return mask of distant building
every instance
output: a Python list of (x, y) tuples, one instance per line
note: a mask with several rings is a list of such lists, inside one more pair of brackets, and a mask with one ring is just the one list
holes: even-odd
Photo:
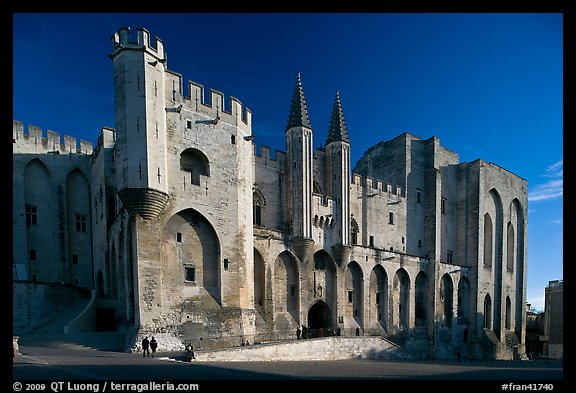
[[(297, 328), (307, 326), (312, 335), (323, 335), (339, 329), (343, 335), (380, 335), (426, 357), (444, 359), (511, 359), (525, 354), (528, 181), (493, 163), (484, 161), (460, 162), (458, 154), (442, 146), (437, 136), (424, 140), (407, 132), (369, 148), (352, 169), (350, 160), (351, 142), (338, 92), (335, 97), (331, 119), (325, 119), (328, 136), (323, 147), (316, 148), (300, 75), (295, 84), (286, 127), (275, 131), (286, 143), (286, 152), (253, 145), (251, 112), (233, 97), (226, 101), (222, 93), (182, 79), (182, 74), (169, 70), (162, 40), (151, 41), (148, 30), (138, 29), (136, 41), (124, 27), (112, 36), (112, 61), (115, 98), (116, 129), (103, 128), (96, 147), (66, 135), (62, 144), (59, 134), (13, 121), (14, 332), (29, 332), (76, 308), (79, 314), (67, 331), (117, 330), (138, 337), (161, 333), (199, 348), (231, 346), (268, 340), (295, 338)], [(381, 113), (369, 113), (377, 128)]]
[(543, 343), (544, 355), (552, 359), (563, 359), (563, 280), (555, 280), (549, 282), (549, 286), (545, 288), (545, 315)]

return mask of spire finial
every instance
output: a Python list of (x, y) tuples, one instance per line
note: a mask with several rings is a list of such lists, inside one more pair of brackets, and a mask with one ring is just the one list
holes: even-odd
[(302, 86), (301, 79), (301, 75), (298, 71), (296, 83), (293, 94), (292, 99), (289, 116), (288, 122), (286, 127), (286, 131), (287, 130), (293, 127), (303, 126), (312, 129), (310, 122), (305, 98)]
[(332, 112), (329, 128), (327, 140), (326, 145), (332, 142), (339, 141), (350, 142), (344, 117), (341, 104), (339, 90), (337, 90)]

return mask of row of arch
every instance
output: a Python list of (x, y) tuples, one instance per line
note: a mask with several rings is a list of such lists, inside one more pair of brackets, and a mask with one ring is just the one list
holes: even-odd
[[(345, 319), (344, 326), (358, 326), (364, 329), (380, 329), (387, 331), (426, 325), (426, 321), (437, 315), (445, 326), (451, 326), (455, 318), (460, 318), (460, 323), (467, 323), (470, 317), (471, 301), (470, 281), (465, 276), (459, 279), (455, 294), (453, 280), (448, 273), (441, 278), (439, 310), (434, 310), (434, 305), (431, 300), (428, 274), (421, 270), (416, 276), (413, 283), (409, 273), (403, 268), (399, 268), (394, 272), (391, 281), (385, 268), (377, 263), (366, 277), (358, 261), (350, 261), (343, 272), (338, 269), (328, 253), (322, 250), (314, 254), (314, 302), (321, 300), (327, 305), (331, 312), (330, 328), (334, 328), (337, 321), (337, 304), (343, 304), (341, 311)], [(273, 269), (265, 263), (261, 253), (255, 248), (254, 253), (254, 306), (262, 315), (270, 317), (272, 313), (285, 313), (293, 318), (296, 323), (300, 323), (301, 310), (299, 309), (300, 303), (301, 272), (296, 258), (289, 251), (284, 251), (278, 255), (273, 263)], [(338, 288), (339, 274), (345, 274), (340, 278), (343, 288)]]
[[(513, 198), (505, 211), (504, 204), (500, 193), (493, 187), (489, 192), (484, 214), (482, 218), (483, 231), (482, 250), (482, 265), (484, 269), (480, 273), (484, 280), (495, 284), (492, 298), (488, 293), (484, 298), (483, 324), (485, 328), (491, 327), (499, 337), (503, 320), (505, 329), (510, 329), (514, 326), (521, 326), (524, 312), (523, 296), (525, 267), (524, 252), (525, 213), (520, 202), (517, 198)], [(509, 296), (502, 300), (504, 287), (513, 287), (516, 294), (516, 301), (514, 306)], [(499, 315), (504, 302), (504, 316)]]

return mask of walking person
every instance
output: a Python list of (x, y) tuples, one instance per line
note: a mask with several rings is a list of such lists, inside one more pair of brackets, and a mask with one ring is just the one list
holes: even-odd
[(153, 336), (150, 341), (151, 356), (154, 357), (157, 347), (158, 344), (155, 338)]
[(142, 345), (143, 357), (150, 356), (150, 349), (149, 351), (150, 342), (147, 336), (146, 335), (142, 341)]

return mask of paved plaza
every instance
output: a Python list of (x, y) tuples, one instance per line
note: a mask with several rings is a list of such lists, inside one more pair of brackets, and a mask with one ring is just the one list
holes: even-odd
[(144, 358), (137, 354), (80, 349), (37, 347), (20, 347), (20, 353), (13, 360), (13, 381), (45, 380), (52, 381), (69, 381), (73, 380), (92, 381), (225, 381), (326, 380), (439, 381), (507, 381), (517, 383), (557, 383), (555, 390), (558, 391), (563, 382), (563, 363), (548, 361), (445, 362), (427, 361), (391, 361), (369, 360), (244, 362), (197, 362), (188, 363), (180, 360), (182, 353), (157, 353), (155, 358)]

